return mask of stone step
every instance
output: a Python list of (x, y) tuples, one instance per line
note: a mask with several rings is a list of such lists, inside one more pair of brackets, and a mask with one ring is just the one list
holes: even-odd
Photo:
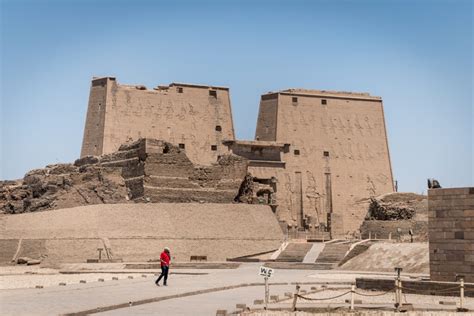
[(289, 243), (287, 247), (283, 250), (277, 258), (276, 261), (285, 262), (302, 262), (309, 250), (311, 249), (312, 245), (311, 243)]
[(350, 243), (327, 243), (315, 262), (318, 263), (330, 263), (337, 264), (341, 261), (342, 261), (350, 247)]

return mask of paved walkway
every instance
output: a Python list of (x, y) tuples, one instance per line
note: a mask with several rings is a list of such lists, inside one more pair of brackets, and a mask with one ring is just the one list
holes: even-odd
[[(217, 309), (235, 310), (235, 303), (252, 303), (254, 299), (262, 299), (264, 290), (262, 283), (263, 279), (258, 274), (259, 263), (248, 263), (236, 269), (190, 270), (185, 271), (191, 272), (208, 273), (199, 275), (182, 274), (170, 276), (168, 287), (157, 287), (154, 283), (154, 277), (128, 279), (124, 274), (116, 275), (121, 279), (117, 280), (107, 279), (103, 282), (92, 282), (62, 286), (53, 286), (40, 289), (16, 289), (0, 290), (0, 302), (2, 315), (55, 315), (72, 313), (108, 311), (103, 314), (144, 314), (167, 315), (214, 315)], [(282, 296), (284, 292), (293, 291), (295, 286), (293, 282), (321, 283), (330, 282), (354, 282), (356, 276), (360, 274), (337, 271), (289, 270), (277, 269), (270, 283), (280, 283), (280, 285), (271, 285), (270, 292)]]

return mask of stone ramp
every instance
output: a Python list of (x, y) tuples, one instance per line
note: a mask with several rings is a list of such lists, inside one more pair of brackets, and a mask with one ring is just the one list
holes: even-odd
[(429, 246), (427, 242), (401, 243), (379, 241), (371, 244), (369, 248), (352, 258), (349, 252), (348, 256), (349, 260), (341, 265), (340, 269), (346, 270), (363, 271), (375, 271), (394, 272), (393, 267), (399, 267), (403, 268), (403, 272), (414, 273), (420, 273), (429, 274)]
[(277, 262), (303, 262), (303, 260), (308, 252), (312, 247), (313, 244), (309, 243), (298, 243), (294, 242), (296, 243), (289, 243), (288, 245), (280, 254), (276, 259)]
[(350, 243), (342, 242), (334, 242), (330, 243), (326, 243), (324, 248), (314, 263), (321, 264), (331, 264), (333, 268), (338, 265), (344, 258), (346, 254), (350, 247)]
[(325, 246), (325, 243), (313, 243), (311, 248), (306, 255), (303, 260), (303, 263), (315, 263), (320, 254), (323, 250)]

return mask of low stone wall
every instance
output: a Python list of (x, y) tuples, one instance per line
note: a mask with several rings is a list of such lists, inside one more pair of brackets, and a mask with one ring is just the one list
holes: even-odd
[[(460, 283), (450, 282), (420, 281), (402, 280), (402, 292), (410, 294), (436, 295), (449, 296), (460, 296), (460, 291), (458, 287)], [(370, 290), (389, 291), (395, 287), (395, 275), (393, 279), (365, 278), (356, 278), (356, 287), (362, 289)], [(465, 283), (465, 296), (470, 297), (474, 297), (474, 283)]]
[[(428, 229), (428, 221), (404, 220), (385, 221), (379, 220), (365, 220), (360, 228), (362, 239), (369, 239), (370, 236), (373, 239), (388, 239), (390, 238), (395, 240), (399, 239), (404, 240), (410, 240), (409, 229), (413, 231), (415, 241), (427, 241)], [(401, 233), (397, 232), (400, 227)]]

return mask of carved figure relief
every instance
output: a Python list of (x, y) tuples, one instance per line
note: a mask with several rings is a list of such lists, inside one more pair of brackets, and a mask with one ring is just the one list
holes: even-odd
[(319, 226), (321, 222), (321, 215), (322, 217), (321, 210), (322, 210), (320, 206), (321, 202), (321, 195), (318, 191), (315, 178), (311, 171), (307, 171), (306, 174), (308, 183), (306, 189), (305, 195), (309, 201), (310, 208), (312, 212), (314, 215), (315, 223), (312, 223), (318, 225)]

